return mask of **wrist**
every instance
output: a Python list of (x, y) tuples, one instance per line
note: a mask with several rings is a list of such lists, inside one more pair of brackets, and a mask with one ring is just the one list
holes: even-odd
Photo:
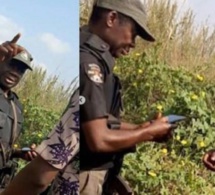
[(143, 123), (138, 125), (136, 129), (145, 129), (151, 125), (152, 123), (152, 121), (147, 121), (149, 122), (145, 122)]
[(154, 136), (150, 133), (150, 129), (147, 127), (148, 128), (144, 128), (142, 132), (142, 136), (140, 137), (142, 137), (142, 141), (153, 141), (154, 140)]

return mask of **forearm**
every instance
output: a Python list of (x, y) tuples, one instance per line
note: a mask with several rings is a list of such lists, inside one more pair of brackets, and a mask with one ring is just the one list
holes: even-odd
[(39, 157), (38, 156), (35, 160), (28, 164), (25, 168), (21, 170), (7, 188), (1, 195), (12, 195), (16, 194), (23, 195), (37, 195), (44, 191), (51, 182), (55, 177), (58, 172), (58, 170), (50, 166), (49, 164)]
[(151, 123), (150, 122), (146, 122), (141, 124), (134, 124), (125, 122), (121, 122), (121, 124), (120, 129), (123, 130), (136, 130), (141, 128), (145, 128), (149, 126)]
[(148, 141), (150, 141), (154, 138), (148, 133), (148, 129), (146, 128), (144, 129), (132, 131), (124, 130), (110, 130), (108, 129), (103, 137), (96, 147), (97, 152), (115, 152), (132, 147), (141, 142)]
[(121, 130), (134, 130), (138, 128), (139, 126), (140, 125), (125, 122), (121, 122), (120, 127)]

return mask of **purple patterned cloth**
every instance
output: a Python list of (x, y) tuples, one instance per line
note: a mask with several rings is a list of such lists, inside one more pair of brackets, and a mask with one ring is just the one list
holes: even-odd
[(49, 195), (79, 195), (79, 180), (78, 176), (79, 172), (79, 126), (80, 128), (79, 119), (79, 90), (76, 91), (71, 98), (68, 106), (61, 118), (59, 122), (44, 141), (37, 147), (36, 152), (45, 160), (51, 165), (56, 168), (60, 170), (59, 174), (55, 179), (53, 183), (49, 192)]

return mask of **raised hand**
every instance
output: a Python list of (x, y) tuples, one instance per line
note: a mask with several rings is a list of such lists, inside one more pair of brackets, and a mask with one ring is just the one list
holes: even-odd
[(1, 62), (11, 59), (12, 57), (25, 50), (26, 49), (18, 45), (17, 44), (18, 40), (20, 39), (21, 35), (19, 32), (16, 36), (15, 35), (11, 41), (7, 41), (0, 45), (0, 62)]

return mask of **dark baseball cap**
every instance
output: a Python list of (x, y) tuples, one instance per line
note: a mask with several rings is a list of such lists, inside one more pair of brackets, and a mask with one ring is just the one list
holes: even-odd
[(144, 8), (143, 0), (95, 0), (94, 5), (95, 6), (104, 8), (116, 11), (132, 18), (138, 25), (139, 26), (138, 35), (144, 39), (151, 42), (155, 41), (155, 39), (150, 32), (146, 24), (147, 24), (147, 16), (146, 12)]
[(25, 64), (28, 68), (28, 69), (33, 70), (32, 67), (31, 61), (33, 60), (32, 56), (31, 55), (28, 51), (23, 51), (19, 53), (10, 60), (14, 61), (13, 60), (19, 61)]

